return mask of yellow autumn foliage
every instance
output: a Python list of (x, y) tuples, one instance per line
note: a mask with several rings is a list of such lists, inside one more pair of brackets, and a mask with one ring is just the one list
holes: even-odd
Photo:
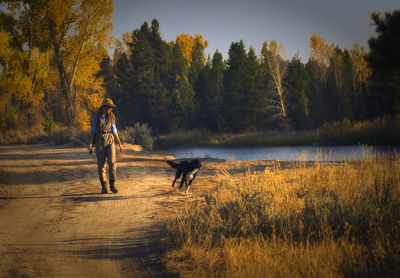
[[(91, 113), (99, 107), (106, 93), (103, 84), (103, 79), (96, 76), (100, 69), (100, 64), (109, 47), (114, 42), (111, 34), (113, 5), (112, 0), (53, 0), (32, 3), (24, 1), (13, 1), (1, 3), (0, 6), (7, 16), (0, 26), (0, 74), (1, 108), (13, 106), (13, 113), (18, 115), (20, 124), (25, 122), (24, 117), (32, 119), (33, 123), (37, 123), (40, 117), (44, 118), (43, 110), (45, 107), (60, 125), (72, 125), (79, 128), (87, 128), (90, 121)], [(0, 124), (3, 128), (10, 125), (17, 127), (13, 119), (14, 124), (2, 120)], [(31, 127), (31, 123), (24, 123)]]
[(192, 51), (196, 44), (196, 42), (200, 45), (201, 45), (203, 50), (207, 48), (208, 46), (208, 41), (203, 39), (203, 36), (199, 34), (194, 35), (186, 34), (180, 34), (180, 35), (176, 37), (176, 42), (174, 43), (178, 44), (182, 51), (184, 57), (188, 63), (189, 67), (191, 65), (192, 59)]

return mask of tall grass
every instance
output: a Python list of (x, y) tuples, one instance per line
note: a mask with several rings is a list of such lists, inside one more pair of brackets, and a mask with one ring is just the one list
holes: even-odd
[(78, 146), (88, 146), (89, 142), (89, 132), (73, 128), (60, 128), (58, 127), (48, 132), (36, 130), (10, 130), (0, 135), (0, 144), (30, 144), (49, 143), (58, 145), (63, 144), (67, 144), (71, 143)]
[(172, 133), (168, 135), (159, 136), (156, 141), (157, 147), (166, 148), (189, 145), (190, 146), (208, 146), (212, 145), (221, 146), (288, 146), (309, 145), (319, 141), (318, 137), (318, 133), (314, 131), (294, 132), (283, 133), (271, 131), (269, 132), (251, 132), (235, 134), (229, 133), (225, 133), (215, 134), (211, 133), (206, 130), (198, 129), (200, 130), (194, 130), (183, 132)]
[[(78, 146), (89, 146), (89, 137), (90, 133), (89, 131), (65, 127), (57, 127), (48, 131), (41, 131), (35, 130), (31, 131), (27, 130), (24, 131), (20, 130), (11, 130), (0, 135), (0, 144), (24, 144), (49, 143), (58, 145), (65, 144), (71, 144)], [(151, 135), (151, 128), (149, 128), (147, 124), (142, 124), (136, 123), (135, 127), (129, 127), (119, 132), (120, 140), (124, 143), (138, 144), (147, 150), (152, 150), (153, 146), (153, 139)]]
[(322, 144), (337, 145), (362, 144), (373, 145), (400, 145), (400, 114), (393, 117), (378, 117), (372, 121), (354, 122), (345, 119), (343, 121), (326, 124), (318, 130), (320, 140)]
[(368, 145), (400, 145), (400, 115), (392, 117), (381, 117), (377, 118), (372, 121), (364, 121), (360, 122), (345, 120), (336, 122), (328, 123), (315, 130), (295, 132), (280, 132), (276, 131), (262, 132), (251, 132), (234, 134), (226, 133), (214, 134), (202, 129), (172, 133), (168, 135), (159, 136), (156, 141), (156, 145), (162, 148), (166, 148), (189, 145), (190, 146), (215, 145), (222, 146), (297, 146), (317, 144), (322, 145), (357, 145), (361, 144)]
[(222, 170), (219, 179), (218, 191), (205, 195), (205, 205), (193, 204), (183, 213), (168, 223), (168, 241), (173, 248), (168, 257), (169, 268), (177, 270), (182, 276), (225, 277), (340, 277), (393, 276), (400, 275), (400, 160), (398, 155), (394, 160), (384, 156), (376, 158), (367, 158), (357, 163), (344, 162), (337, 166), (318, 164), (308, 166), (300, 161), (294, 169), (268, 168), (262, 173), (247, 172), (245, 176), (233, 176)]

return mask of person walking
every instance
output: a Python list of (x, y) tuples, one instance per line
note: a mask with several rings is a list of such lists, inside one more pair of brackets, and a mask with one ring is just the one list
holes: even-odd
[(109, 173), (109, 180), (110, 190), (114, 193), (119, 192), (115, 186), (116, 176), (116, 160), (115, 141), (119, 144), (120, 152), (124, 152), (116, 127), (116, 120), (115, 116), (112, 112), (112, 108), (117, 107), (110, 98), (105, 98), (97, 113), (94, 114), (91, 121), (89, 148), (89, 152), (92, 153), (93, 144), (95, 144), (96, 155), (97, 157), (98, 173), (102, 188), (101, 194), (108, 194), (105, 162), (107, 161)]

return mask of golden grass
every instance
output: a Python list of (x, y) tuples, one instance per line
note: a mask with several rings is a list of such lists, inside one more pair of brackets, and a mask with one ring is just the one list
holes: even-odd
[(344, 162), (336, 166), (319, 163), (309, 166), (301, 162), (291, 169), (284, 169), (280, 167), (268, 168), (262, 173), (248, 172), (244, 175), (232, 175), (223, 169), (219, 175), (218, 190), (205, 196), (205, 205), (197, 203), (191, 205), (180, 215), (167, 224), (168, 240), (172, 247), (167, 257), (167, 266), (184, 277), (333, 277), (400, 276), (400, 160), (397, 154), (394, 159), (387, 156), (365, 158), (362, 162)]

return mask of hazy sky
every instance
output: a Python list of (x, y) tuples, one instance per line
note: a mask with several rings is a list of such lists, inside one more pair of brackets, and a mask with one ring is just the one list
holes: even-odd
[(114, 13), (113, 18), (114, 28), (113, 32), (117, 39), (121, 39), (121, 33), (139, 28), (146, 21), (150, 24), (155, 17), (160, 23), (160, 30), (162, 38), (167, 41), (175, 40), (176, 36), (182, 33), (200, 34), (210, 43), (205, 52), (211, 55), (218, 49), (226, 60), (231, 43), (242, 39), (247, 49), (252, 45), (255, 49), (258, 56), (263, 42), (273, 39), (284, 45), (287, 58), (290, 59), (299, 51), (301, 57), (305, 63), (309, 56), (308, 39), (314, 33), (322, 35), (328, 43), (334, 42), (342, 48), (350, 48), (355, 42), (367, 47), (367, 40), (375, 34), (370, 17), (371, 12), (382, 12), (400, 9), (400, 0), (247, 0), (243, 1), (233, 0), (114, 0)]

